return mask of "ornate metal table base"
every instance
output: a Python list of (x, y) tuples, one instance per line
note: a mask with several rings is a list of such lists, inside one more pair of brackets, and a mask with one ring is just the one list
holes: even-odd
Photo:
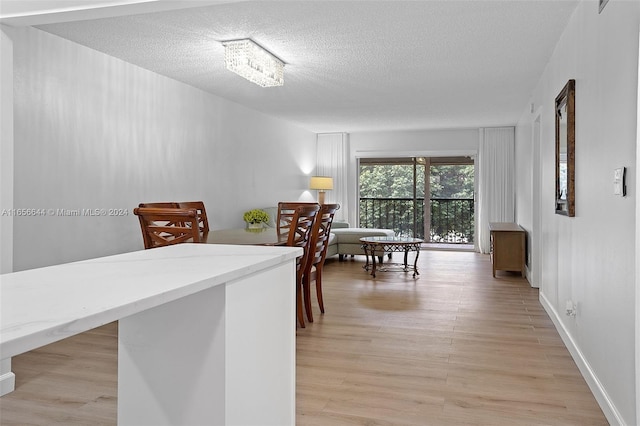
[[(371, 274), (375, 279), (376, 275), (376, 270), (385, 271), (398, 270), (387, 268), (377, 268), (376, 261), (376, 256), (381, 253), (404, 252), (404, 262), (401, 266), (401, 271), (407, 272), (412, 270), (414, 279), (418, 275), (417, 264), (421, 245), (423, 241), (422, 239), (403, 237), (392, 237), (380, 236), (378, 237), (364, 237), (360, 239), (366, 258), (366, 262), (364, 269), (368, 271), (371, 267)], [(417, 252), (412, 266), (408, 265), (408, 253), (412, 251)], [(371, 255), (371, 263), (368, 261)]]

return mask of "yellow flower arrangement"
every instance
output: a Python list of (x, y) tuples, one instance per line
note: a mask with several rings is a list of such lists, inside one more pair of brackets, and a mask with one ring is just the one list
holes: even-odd
[(243, 218), (245, 222), (256, 224), (255, 223), (269, 222), (269, 215), (264, 210), (258, 209), (254, 209), (248, 211), (244, 213)]

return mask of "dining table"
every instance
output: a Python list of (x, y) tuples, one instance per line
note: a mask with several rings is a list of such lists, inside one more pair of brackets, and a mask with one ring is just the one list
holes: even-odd
[(235, 228), (216, 230), (211, 231), (203, 238), (203, 242), (210, 244), (248, 245), (284, 246), (287, 244), (288, 234), (278, 234), (276, 228), (265, 227), (256, 229), (250, 228)]

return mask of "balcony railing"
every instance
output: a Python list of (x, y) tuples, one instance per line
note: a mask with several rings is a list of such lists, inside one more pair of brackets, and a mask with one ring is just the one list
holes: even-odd
[(474, 199), (454, 199), (434, 198), (430, 199), (431, 215), (429, 234), (429, 238), (425, 238), (424, 198), (417, 198), (414, 209), (414, 198), (360, 198), (360, 227), (393, 229), (397, 235), (408, 236), (414, 236), (436, 243), (447, 243), (474, 244)]

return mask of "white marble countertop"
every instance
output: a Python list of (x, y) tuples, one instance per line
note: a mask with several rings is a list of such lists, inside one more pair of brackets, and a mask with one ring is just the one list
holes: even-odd
[(77, 262), (0, 275), (0, 358), (5, 359), (171, 301), (278, 265), (302, 254), (302, 249), (289, 247), (243, 246), (205, 244), (180, 244), (172, 246), (134, 252)]

